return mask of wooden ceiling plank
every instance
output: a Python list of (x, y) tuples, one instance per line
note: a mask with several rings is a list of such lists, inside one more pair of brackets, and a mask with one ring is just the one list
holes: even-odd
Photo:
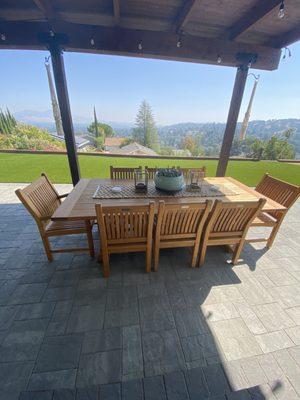
[(228, 33), (228, 37), (230, 40), (234, 40), (238, 38), (242, 34), (254, 25), (269, 13), (277, 7), (278, 7), (282, 0), (258, 0), (256, 4), (242, 17), (233, 25), (229, 28)]
[[(6, 35), (6, 41), (0, 41), (0, 49), (46, 49), (52, 40), (59, 40), (60, 44), (68, 51), (86, 52), (102, 54), (127, 55), (128, 56), (200, 63), (217, 65), (217, 55), (222, 53), (222, 66), (238, 66), (237, 56), (242, 53), (257, 55), (257, 61), (251, 66), (255, 69), (273, 70), (278, 68), (281, 50), (264, 46), (252, 45), (225, 40), (213, 40), (189, 35), (185, 36), (182, 47), (178, 48), (176, 44), (179, 36), (174, 32), (163, 32), (107, 27), (84, 25), (57, 21), (55, 37), (49, 37), (49, 24), (45, 22), (3, 22), (1, 24), (1, 31)], [(97, 45), (91, 46), (90, 41), (91, 36)], [(142, 41), (142, 50), (138, 49), (138, 44)]]
[(55, 18), (55, 14), (54, 9), (50, 3), (49, 0), (33, 0), (36, 5), (41, 11), (45, 17), (45, 18), (49, 20), (53, 20)]
[(114, 14), (115, 24), (117, 27), (120, 23), (120, 15), (121, 17), (120, 10), (120, 0), (113, 0), (113, 10)]
[(185, 25), (186, 25), (191, 17), (195, 6), (199, 0), (183, 0), (183, 4), (177, 16), (176, 17), (174, 25), (174, 29), (177, 33), (183, 30)]

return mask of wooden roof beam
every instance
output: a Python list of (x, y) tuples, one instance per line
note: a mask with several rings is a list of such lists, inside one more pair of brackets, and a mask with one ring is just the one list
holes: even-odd
[(300, 40), (300, 27), (298, 26), (293, 29), (276, 37), (274, 37), (265, 45), (271, 46), (277, 48), (282, 48), (290, 45), (299, 40)]
[(118, 26), (120, 22), (120, 0), (113, 0), (113, 10), (115, 22), (115, 25)]
[[(279, 63), (281, 51), (279, 49), (263, 46), (232, 42), (228, 40), (214, 40), (188, 35), (184, 39), (182, 47), (176, 47), (178, 36), (175, 32), (164, 32), (105, 27), (76, 24), (58, 21), (56, 27), (54, 36), (49, 33), (49, 22), (3, 22), (1, 24), (1, 30), (7, 39), (0, 41), (0, 49), (47, 49), (53, 40), (58, 43), (67, 51), (71, 51), (118, 55), (201, 63), (218, 65), (217, 56), (221, 53), (222, 61), (221, 66), (235, 66), (240, 64), (240, 55), (244, 54), (249, 58), (256, 58), (251, 67), (257, 69), (272, 70), (277, 69)], [(95, 45), (91, 45), (91, 38), (94, 38)], [(137, 45), (142, 42), (142, 49)]]
[(49, 1), (50, 0), (33, 0), (36, 5), (40, 10), (42, 12), (46, 19), (51, 20), (53, 20), (55, 17), (55, 13), (54, 9)]
[(228, 33), (228, 37), (230, 40), (234, 40), (238, 38), (242, 34), (254, 25), (269, 13), (277, 7), (278, 7), (282, 0), (258, 0), (256, 4), (242, 17), (233, 25), (229, 28)]
[(185, 25), (187, 24), (192, 15), (193, 11), (194, 8), (198, 1), (199, 0), (183, 0), (183, 4), (177, 16), (176, 17), (174, 24), (174, 29), (177, 33), (183, 30)]

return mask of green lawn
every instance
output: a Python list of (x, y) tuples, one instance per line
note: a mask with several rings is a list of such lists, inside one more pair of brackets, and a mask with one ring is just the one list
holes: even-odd
[[(41, 172), (46, 172), (52, 181), (58, 183), (66, 183), (71, 182), (67, 158), (65, 155), (52, 155), (10, 154), (0, 153), (0, 182), (30, 182), (37, 178)], [(137, 166), (142, 165), (163, 167), (176, 165), (184, 167), (195, 167), (205, 165), (207, 168), (207, 176), (214, 176), (216, 171), (217, 161), (206, 160), (202, 161), (176, 160), (172, 163), (170, 160), (152, 159), (119, 158), (114, 157), (79, 156), (81, 172), (81, 176), (85, 178), (109, 177), (109, 166)], [(250, 186), (255, 186), (265, 172), (269, 172), (271, 175), (292, 183), (300, 185), (300, 165), (296, 165), (269, 161), (252, 162), (230, 161), (227, 171), (227, 175), (235, 178)]]

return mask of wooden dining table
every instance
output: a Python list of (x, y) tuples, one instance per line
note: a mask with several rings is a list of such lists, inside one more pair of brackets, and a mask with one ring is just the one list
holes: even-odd
[(235, 179), (231, 177), (205, 177), (206, 183), (213, 185), (226, 187), (235, 194), (230, 195), (206, 197), (202, 195), (190, 197), (174, 197), (170, 196), (154, 198), (109, 198), (102, 199), (93, 197), (98, 187), (102, 185), (107, 185), (120, 186), (124, 185), (124, 180), (98, 179), (81, 179), (54, 213), (51, 220), (90, 220), (96, 218), (95, 204), (100, 203), (105, 206), (112, 206), (140, 205), (149, 203), (150, 199), (158, 204), (159, 199), (171, 203), (188, 203), (203, 202), (208, 199), (215, 200), (219, 200), (232, 202), (249, 201), (254, 201), (260, 198), (266, 198), (266, 202), (262, 211), (284, 211), (286, 208), (280, 204), (270, 199)]

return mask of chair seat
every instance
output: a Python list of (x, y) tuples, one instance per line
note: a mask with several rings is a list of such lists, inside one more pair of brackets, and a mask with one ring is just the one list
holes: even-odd
[(72, 221), (70, 220), (63, 220), (61, 221), (50, 221), (48, 225), (46, 226), (46, 230), (47, 232), (68, 231), (75, 231), (79, 230), (86, 231), (86, 228), (85, 221), (81, 220)]
[(251, 225), (252, 227), (255, 226), (268, 226), (272, 227), (273, 226), (276, 224), (276, 220), (270, 215), (264, 212), (262, 213), (260, 213), (253, 221)]

